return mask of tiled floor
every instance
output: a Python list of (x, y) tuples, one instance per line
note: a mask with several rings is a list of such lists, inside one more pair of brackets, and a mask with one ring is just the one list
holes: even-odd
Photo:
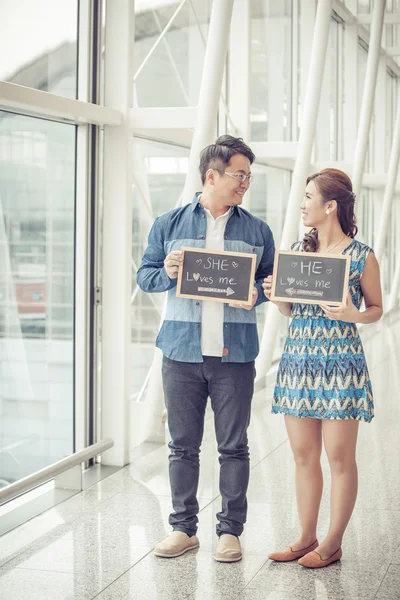
[[(294, 491), (293, 462), (282, 418), (270, 414), (271, 388), (258, 393), (255, 399), (250, 431), (252, 467), (248, 498), (249, 502), (248, 523), (241, 539), (244, 550), (244, 561), (234, 564), (218, 564), (211, 558), (217, 539), (215, 535), (215, 514), (219, 508), (217, 451), (212, 428), (212, 419), (208, 419), (201, 458), (202, 470), (199, 488), (200, 514), (199, 536), (201, 545), (199, 550), (171, 560), (156, 558), (152, 553), (153, 545), (168, 532), (167, 520), (170, 509), (167, 448), (161, 447), (93, 486), (0, 538), (0, 599), (5, 600), (129, 600), (281, 600), (400, 599), (400, 362), (400, 319), (394, 322), (386, 320), (366, 330), (365, 346), (375, 394), (376, 417), (371, 425), (361, 424), (358, 454), (360, 476), (359, 497), (344, 540), (342, 561), (325, 569), (310, 571), (293, 563), (283, 564), (273, 563), (266, 558), (268, 553), (294, 540), (298, 532)], [(319, 536), (324, 537), (329, 521), (329, 472), (324, 458), (325, 487), (320, 517)]]

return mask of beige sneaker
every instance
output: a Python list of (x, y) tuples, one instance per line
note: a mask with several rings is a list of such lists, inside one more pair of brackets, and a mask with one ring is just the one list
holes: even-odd
[(236, 536), (228, 534), (224, 534), (220, 536), (216, 553), (214, 555), (214, 560), (221, 562), (234, 562), (242, 560), (242, 555), (240, 541)]
[(180, 531), (174, 531), (166, 538), (155, 547), (154, 552), (156, 556), (168, 558), (177, 557), (188, 551), (199, 547), (199, 541), (196, 535), (191, 537)]

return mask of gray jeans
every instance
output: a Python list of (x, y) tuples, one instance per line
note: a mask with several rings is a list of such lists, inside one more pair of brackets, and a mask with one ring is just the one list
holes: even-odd
[(170, 515), (169, 522), (175, 530), (185, 532), (190, 536), (195, 534), (197, 529), (199, 505), (196, 498), (199, 478), (199, 456), (204, 428), (204, 417), (208, 396), (210, 396), (212, 409), (214, 413), (215, 432), (218, 445), (220, 468), (219, 486), (222, 499), (222, 510), (217, 515), (217, 535), (228, 533), (238, 536), (242, 533), (247, 513), (246, 493), (249, 479), (249, 453), (247, 436), (254, 385), (255, 370), (254, 361), (246, 363), (223, 363), (219, 357), (204, 357), (204, 363), (188, 363), (170, 360), (164, 356), (162, 370), (165, 401), (168, 414), (168, 423), (171, 439), (170, 443), (169, 470), (172, 499), (174, 512)]

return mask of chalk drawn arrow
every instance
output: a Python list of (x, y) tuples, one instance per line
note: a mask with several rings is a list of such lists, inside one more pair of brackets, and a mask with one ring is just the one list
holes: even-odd
[(198, 287), (198, 291), (201, 292), (201, 291), (206, 292), (222, 293), (226, 293), (227, 296), (229, 296), (235, 293), (233, 289), (229, 287), (226, 289), (211, 288), (205, 287)]
[(286, 289), (285, 288), (285, 292), (291, 296), (296, 294), (296, 289), (290, 288)]

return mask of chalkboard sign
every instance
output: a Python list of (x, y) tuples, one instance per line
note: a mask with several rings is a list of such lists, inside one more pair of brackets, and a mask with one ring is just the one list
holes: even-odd
[(286, 251), (276, 251), (275, 257), (271, 295), (271, 300), (337, 306), (345, 304), (348, 291), (348, 284), (350, 264), (350, 256), (308, 252)]
[(190, 298), (235, 304), (236, 302), (251, 304), (256, 264), (256, 255), (238, 252), (214, 251), (195, 248), (181, 248), (183, 255), (183, 263), (179, 270), (176, 297)]

